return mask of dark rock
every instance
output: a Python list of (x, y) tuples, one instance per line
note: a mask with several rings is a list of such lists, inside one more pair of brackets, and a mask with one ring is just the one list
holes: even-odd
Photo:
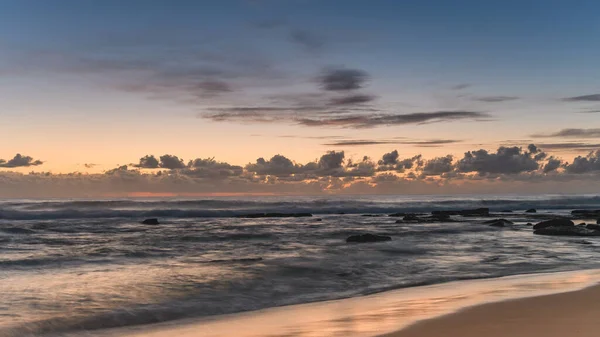
[(432, 211), (432, 215), (437, 215), (435, 216), (443, 215), (452, 216), (450, 215), (472, 216), (488, 216), (489, 214), (489, 208), (477, 208), (479, 209), (463, 210), (439, 211)]
[(419, 219), (416, 215), (412, 214), (408, 214), (403, 217), (404, 222), (405, 221), (419, 221)]
[(525, 213), (537, 213), (537, 210), (533, 208), (526, 210)]
[(586, 227), (588, 229), (600, 231), (600, 224), (587, 224)]
[(321, 218), (317, 218), (317, 219), (314, 220), (318, 222), (322, 221), (322, 219)]
[(554, 219), (548, 220), (537, 223), (533, 228), (536, 229), (541, 229), (549, 227), (574, 227), (574, 223), (570, 220), (565, 218), (556, 218)]
[(381, 217), (384, 215), (382, 214), (363, 214), (360, 216), (367, 217)]
[(310, 213), (253, 213), (251, 214), (247, 214), (236, 216), (239, 218), (278, 218), (297, 217), (310, 217), (314, 216)]
[(9, 227), (5, 228), (0, 228), (0, 232), (3, 232), (9, 234), (32, 234), (36, 232), (34, 231), (29, 229), (16, 227)]
[(494, 227), (505, 227), (505, 226), (514, 224), (513, 222), (505, 219), (493, 219), (495, 220), (490, 220), (483, 222), (483, 224), (487, 224)]
[(574, 210), (570, 213), (574, 216), (580, 218), (597, 218), (599, 215), (600, 217), (600, 210)]
[(400, 212), (391, 214), (387, 215), (390, 217), (402, 217), (406, 215), (407, 214), (403, 212)]
[(600, 218), (598, 219), (597, 219), (596, 223), (599, 224), (600, 224)]
[(584, 226), (585, 228), (586, 224), (587, 223), (581, 223), (576, 226)]
[(527, 223), (526, 226), (533, 226), (533, 224), (531, 223)]
[(546, 227), (534, 230), (534, 234), (541, 235), (564, 236), (600, 236), (600, 231), (592, 230), (588, 229), (584, 227), (574, 226), (553, 226), (549, 227)]
[(349, 242), (359, 243), (380, 242), (386, 241), (390, 241), (391, 237), (387, 236), (370, 234), (362, 234), (360, 235), (353, 235), (347, 238), (345, 242), (351, 243)]
[(159, 223), (158, 219), (156, 218), (150, 218), (142, 221), (142, 224), (151, 225), (158, 225)]

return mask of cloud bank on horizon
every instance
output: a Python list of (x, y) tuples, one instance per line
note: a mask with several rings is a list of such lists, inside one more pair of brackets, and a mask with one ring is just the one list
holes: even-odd
[[(358, 160), (347, 158), (345, 151), (329, 151), (314, 161), (302, 164), (278, 154), (268, 159), (260, 158), (243, 166), (218, 161), (213, 158), (197, 158), (186, 162), (175, 155), (166, 154), (161, 156), (147, 155), (140, 158), (138, 162), (119, 166), (99, 174), (87, 174), (79, 172), (56, 174), (45, 172), (18, 173), (11, 171), (0, 171), (0, 197), (43, 197), (56, 196), (56, 190), (63, 197), (97, 196), (166, 195), (252, 194), (257, 193), (280, 194), (338, 194), (361, 193), (369, 194), (386, 193), (412, 194), (417, 193), (522, 193), (536, 191), (548, 192), (560, 186), (563, 193), (584, 191), (591, 192), (600, 187), (600, 150), (592, 151), (585, 156), (579, 156), (568, 162), (549, 154), (532, 143), (525, 148), (515, 146), (498, 148), (495, 152), (482, 149), (466, 152), (460, 157), (449, 155), (428, 159), (418, 155), (402, 159), (397, 150), (386, 153), (378, 160), (365, 156)], [(4, 168), (25, 167), (43, 164), (29, 157), (17, 155), (10, 161), (1, 161)]]

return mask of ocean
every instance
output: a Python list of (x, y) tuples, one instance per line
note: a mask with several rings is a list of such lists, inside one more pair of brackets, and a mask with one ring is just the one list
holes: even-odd
[[(534, 235), (528, 223), (535, 223), (549, 214), (568, 215), (572, 209), (600, 209), (600, 195), (587, 195), (487, 196), (390, 196), (264, 197), (184, 199), (58, 200), (0, 200), (0, 337), (48, 336), (225, 314), (293, 304), (359, 296), (388, 290), (455, 281), (531, 273), (600, 268), (600, 238), (559, 237)], [(403, 217), (390, 217), (391, 212), (428, 213), (435, 210), (474, 209), (488, 207), (493, 217), (452, 217), (457, 222), (395, 223)], [(368, 233), (390, 236), (392, 241), (358, 244), (346, 243), (347, 236)], [(243, 218), (237, 216), (261, 212), (312, 213), (313, 217), (265, 218)], [(486, 225), (483, 221), (499, 217), (508, 219), (515, 224), (502, 228)], [(141, 224), (145, 218), (159, 218), (159, 225)], [(537, 213), (524, 213), (529, 208), (537, 208)], [(593, 221), (597, 219), (583, 219), (577, 222)]]

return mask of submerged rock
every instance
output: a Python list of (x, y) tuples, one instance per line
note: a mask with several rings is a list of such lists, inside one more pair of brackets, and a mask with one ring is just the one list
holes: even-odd
[(352, 242), (357, 243), (364, 243), (377, 242), (390, 241), (392, 238), (388, 236), (378, 235), (367, 233), (368, 234), (353, 235), (347, 238), (346, 241), (348, 243)]
[(588, 229), (584, 227), (578, 226), (552, 226), (550, 227), (546, 227), (534, 230), (534, 234), (540, 235), (563, 236), (600, 236), (600, 231)]
[(449, 216), (453, 215), (470, 216), (488, 216), (489, 214), (489, 208), (476, 208), (478, 209), (462, 210), (440, 211), (432, 211), (432, 215), (437, 216), (444, 215)]
[(570, 213), (574, 216), (580, 218), (597, 218), (599, 215), (600, 217), (600, 210), (574, 210)]
[(533, 228), (537, 230), (537, 229), (541, 229), (549, 227), (575, 227), (574, 223), (570, 220), (565, 218), (557, 218), (549, 220), (548, 220), (537, 223)]
[(387, 215), (390, 217), (403, 217), (407, 214), (403, 212), (397, 212), (399, 213), (394, 213)]
[(525, 213), (537, 213), (537, 210), (533, 208), (526, 210)]
[(505, 227), (505, 226), (514, 224), (513, 222), (505, 219), (493, 219), (495, 220), (490, 220), (483, 222), (483, 224), (487, 224), (494, 227)]
[(588, 229), (600, 231), (600, 224), (587, 224), (586, 227)]
[(250, 214), (246, 214), (236, 216), (239, 218), (275, 218), (296, 217), (310, 217), (314, 216), (310, 213), (254, 213)]
[(150, 218), (142, 221), (142, 224), (151, 225), (156, 225), (160, 224), (157, 218)]

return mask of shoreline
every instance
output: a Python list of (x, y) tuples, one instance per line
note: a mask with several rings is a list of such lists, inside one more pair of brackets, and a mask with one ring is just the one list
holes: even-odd
[(275, 336), (326, 336), (337, 335), (366, 337), (373, 336), (399, 337), (418, 336), (436, 336), (430, 332), (424, 335), (420, 329), (428, 329), (430, 323), (467, 312), (483, 306), (492, 306), (502, 303), (510, 303), (549, 296), (566, 295), (585, 289), (597, 289), (600, 298), (600, 286), (594, 288), (600, 281), (600, 269), (575, 271), (517, 275), (486, 279), (455, 281), (433, 285), (398, 289), (369, 295), (338, 300), (300, 304), (225, 315), (180, 320), (148, 325), (87, 332), (88, 336), (117, 337), (163, 337), (176, 335), (183, 337), (215, 337), (236, 335), (242, 337)]

